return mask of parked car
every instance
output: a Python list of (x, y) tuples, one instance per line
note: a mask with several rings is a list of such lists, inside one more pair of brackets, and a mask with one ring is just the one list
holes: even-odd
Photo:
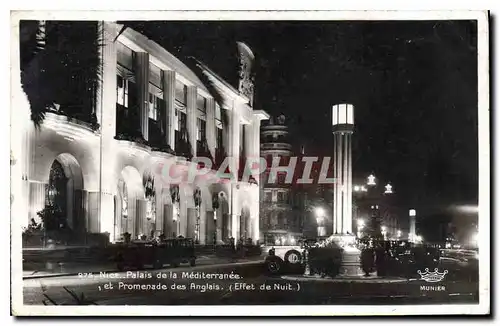
[(174, 239), (166, 239), (159, 242), (138, 241), (120, 245), (117, 249), (115, 259), (118, 270), (123, 270), (128, 267), (140, 269), (145, 266), (149, 265), (156, 269), (161, 268), (166, 264), (176, 267), (183, 263), (188, 263), (192, 266), (195, 266), (196, 262), (195, 249), (193, 240), (188, 238), (176, 238)]
[(280, 246), (264, 247), (263, 252), (267, 252), (265, 259), (265, 265), (268, 272), (275, 275), (283, 273), (285, 270), (298, 269), (302, 268), (303, 266), (304, 249), (299, 245), (295, 246)]

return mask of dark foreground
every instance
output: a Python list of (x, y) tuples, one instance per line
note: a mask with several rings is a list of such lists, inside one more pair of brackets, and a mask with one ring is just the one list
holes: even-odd
[[(354, 304), (436, 304), (440, 303), (467, 304), (478, 303), (478, 283), (449, 281), (437, 283), (426, 283), (422, 281), (399, 279), (380, 279), (366, 280), (362, 282), (324, 279), (298, 279), (265, 275), (262, 261), (208, 266), (172, 268), (167, 269), (115, 274), (104, 278), (97, 273), (77, 276), (50, 277), (24, 280), (23, 296), (25, 305), (185, 305), (189, 304), (200, 305), (283, 305)], [(201, 272), (223, 274), (225, 279), (201, 278)], [(434, 288), (421, 288), (421, 286), (433, 286)], [(138, 278), (148, 275), (152, 278)], [(175, 272), (176, 278), (169, 272)]]

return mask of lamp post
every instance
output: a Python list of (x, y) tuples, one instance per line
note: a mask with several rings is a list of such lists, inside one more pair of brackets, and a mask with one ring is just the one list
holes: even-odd
[(357, 222), (357, 237), (360, 238), (361, 238), (361, 234), (363, 227), (364, 229), (365, 223), (363, 219), (362, 219), (358, 219)]
[(381, 232), (383, 236), (384, 240), (388, 239), (387, 238), (387, 228), (385, 226), (381, 226)]
[(212, 196), (212, 205), (214, 217), (213, 219), (214, 227), (214, 236), (213, 234), (214, 247), (217, 243), (217, 210), (219, 207), (219, 198), (218, 193), (214, 193)]
[(178, 228), (179, 220), (178, 222), (179, 217), (178, 206), (177, 208), (177, 203), (174, 203), (173, 206), (173, 221), (175, 228), (174, 234), (174, 238), (178, 236), (179, 230), (178, 232)]
[(392, 185), (389, 183), (385, 186), (385, 190), (384, 194), (391, 194), (393, 193), (392, 189)]
[(370, 174), (367, 178), (367, 185), (371, 186), (375, 186), (376, 184), (376, 179), (374, 175), (372, 174)]
[(316, 209), (315, 207), (315, 211), (317, 226), (317, 236), (319, 237), (324, 236), (324, 230), (323, 223), (325, 215), (325, 212), (323, 208), (321, 207), (317, 207)]
[(171, 200), (172, 198), (173, 214), (172, 218), (175, 225), (175, 227), (174, 238), (178, 236), (179, 235), (180, 223), (179, 218), (180, 220), (180, 197), (179, 190), (180, 190), (178, 185), (171, 185), (170, 188)]
[(411, 243), (415, 242), (416, 230), (416, 210), (414, 209), (410, 209), (409, 212), (409, 239), (408, 239), (410, 243)]
[(195, 236), (195, 243), (200, 243), (200, 218), (201, 198), (201, 191), (199, 188), (195, 189), (193, 193), (193, 197), (195, 205), (196, 213)]

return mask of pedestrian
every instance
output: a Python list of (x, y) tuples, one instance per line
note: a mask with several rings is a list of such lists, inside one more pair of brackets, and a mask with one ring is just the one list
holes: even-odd
[(383, 247), (379, 244), (375, 250), (376, 260), (377, 276), (386, 276), (386, 253), (384, 247)]
[(374, 256), (372, 248), (371, 248), (367, 247), (363, 248), (361, 254), (361, 263), (363, 272), (365, 273), (364, 276), (368, 277), (373, 267)]

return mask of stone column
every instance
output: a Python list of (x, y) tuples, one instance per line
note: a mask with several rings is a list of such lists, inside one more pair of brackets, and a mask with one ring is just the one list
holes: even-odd
[(200, 214), (199, 227), (199, 234), (200, 244), (207, 244), (206, 240), (207, 236), (207, 215), (205, 202), (200, 205), (199, 214)]
[(205, 214), (206, 219), (205, 226), (205, 243), (208, 245), (213, 244), (214, 240), (215, 225), (214, 216), (214, 212), (212, 211), (206, 211)]
[[(336, 234), (338, 231), (339, 218), (338, 216), (337, 205), (338, 201), (337, 197), (339, 185), (338, 180), (339, 179), (336, 179), (336, 181), (333, 185), (333, 234)], [(338, 169), (337, 154), (337, 146), (338, 138), (336, 134), (334, 134), (333, 137), (333, 156), (334, 178), (338, 178), (338, 174), (337, 169)]]
[(145, 140), (148, 140), (149, 122), (149, 54), (145, 52), (136, 52), (135, 61), (135, 67), (137, 79), (138, 92), (139, 114), (140, 124), (142, 133)]
[(156, 195), (155, 199), (156, 203), (155, 210), (155, 219), (154, 223), (155, 229), (155, 235), (159, 235), (163, 233), (164, 227), (163, 229), (165, 216), (164, 205), (164, 199), (162, 195), (162, 191), (161, 187), (156, 187)]
[(181, 235), (185, 237), (188, 237), (188, 232), (187, 234), (188, 228), (188, 222), (189, 218), (188, 209), (185, 201), (181, 200), (178, 205), (179, 209), (179, 214), (176, 227), (178, 232), (176, 232), (177, 236)]
[(334, 198), (334, 209), (336, 214), (335, 219), (336, 223), (336, 228), (334, 233), (338, 234), (342, 234), (343, 227), (342, 212), (342, 190), (343, 186), (342, 173), (342, 142), (341, 135), (336, 134), (334, 135), (335, 141), (335, 154), (336, 158), (335, 165), (335, 172), (336, 178)]
[(348, 211), (348, 182), (347, 178), (348, 172), (348, 136), (343, 134), (343, 155), (342, 184), (342, 203), (343, 201), (342, 208), (342, 215), (343, 223), (342, 234), (347, 234), (350, 215)]
[(100, 233), (99, 209), (100, 193), (97, 191), (87, 191), (83, 193), (85, 194), (84, 202), (86, 205), (86, 209), (87, 215), (86, 219), (87, 223), (86, 224), (86, 228), (87, 232), (92, 233)]
[(196, 86), (187, 86), (187, 125), (188, 137), (189, 143), (191, 147), (191, 154), (196, 157), (196, 118), (197, 120), (196, 114), (196, 110), (197, 90)]
[(163, 204), (163, 215), (164, 217), (163, 222), (162, 233), (168, 238), (174, 237), (173, 236), (173, 234), (176, 233), (176, 229), (173, 222), (173, 214), (174, 210), (173, 209), (173, 205), (169, 205), (165, 204), (164, 206)]
[(45, 207), (46, 194), (46, 190), (47, 184), (43, 182), (33, 181), (33, 180), (29, 182), (29, 217), (28, 215), (29, 220), (34, 219), (38, 223), (42, 222), (41, 221), (40, 217), (36, 214), (40, 211)]
[(215, 227), (216, 225), (216, 238), (217, 242), (221, 241), (222, 240), (223, 226), (223, 212), (222, 208), (219, 207), (215, 212), (216, 216)]
[[(95, 163), (101, 165), (95, 169), (100, 173), (100, 195), (98, 196), (99, 204), (95, 217), (92, 216), (91, 220), (96, 219), (97, 227), (92, 227), (93, 232), (108, 232), (110, 235), (110, 242), (116, 240), (120, 235), (116, 234), (115, 219), (115, 213), (114, 194), (116, 191), (116, 179), (115, 172), (116, 150), (114, 137), (116, 133), (116, 73), (117, 59), (115, 38), (118, 32), (116, 24), (111, 22), (99, 23), (103, 33), (103, 46), (99, 48), (102, 65), (102, 73), (101, 86), (97, 97), (96, 114), (98, 120), (100, 124), (101, 134), (101, 142), (98, 157)], [(95, 195), (90, 195), (92, 201)]]
[(240, 144), (240, 115), (237, 108), (234, 104), (231, 113), (231, 118), (229, 119), (230, 125), (229, 124), (230, 135), (230, 145), (229, 154), (232, 159), (232, 168), (231, 170), (237, 177), (238, 173), (239, 162), (240, 150), (239, 152)]
[(163, 98), (165, 102), (165, 114), (164, 112), (165, 119), (164, 123), (166, 141), (173, 151), (175, 148), (175, 132), (174, 128), (175, 120), (175, 93), (176, 71), (163, 71)]
[(215, 158), (216, 137), (215, 114), (215, 100), (212, 98), (207, 98), (207, 111), (206, 130), (206, 134), (208, 146), (210, 152), (213, 158), (214, 156)]
[(352, 218), (353, 211), (352, 204), (352, 194), (353, 190), (352, 185), (352, 134), (347, 134), (348, 143), (347, 150), (347, 163), (348, 167), (347, 180), (347, 205), (348, 209), (347, 214), (348, 215), (347, 220), (347, 232), (353, 235), (352, 226), (353, 223)]
[(195, 239), (195, 232), (196, 214), (196, 209), (194, 208), (187, 208), (187, 221), (186, 226), (185, 237)]

